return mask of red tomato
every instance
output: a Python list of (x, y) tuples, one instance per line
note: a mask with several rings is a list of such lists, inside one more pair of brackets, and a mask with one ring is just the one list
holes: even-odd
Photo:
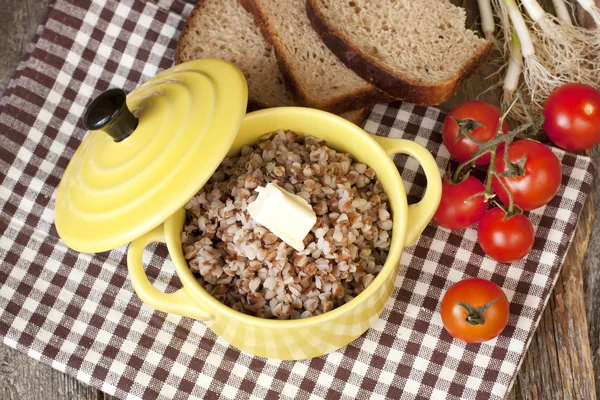
[(478, 222), (485, 212), (488, 204), (484, 202), (484, 196), (478, 196), (466, 201), (466, 199), (475, 194), (480, 193), (485, 191), (485, 185), (473, 176), (469, 176), (457, 185), (442, 178), (442, 196), (440, 204), (433, 218), (439, 225), (449, 229), (456, 230), (464, 229)]
[(443, 324), (448, 333), (455, 338), (468, 343), (480, 343), (493, 339), (503, 331), (507, 324), (510, 311), (508, 299), (502, 289), (494, 283), (488, 280), (477, 278), (472, 278), (460, 281), (451, 286), (445, 294), (442, 300), (440, 310)]
[[(525, 174), (515, 177), (500, 177), (512, 195), (514, 203), (524, 210), (533, 210), (546, 204), (558, 193), (562, 177), (561, 164), (555, 154), (546, 146), (537, 141), (529, 140), (520, 140), (511, 144), (508, 149), (508, 160), (513, 163), (518, 163), (525, 154), (526, 160), (524, 167)], [(509, 202), (508, 195), (497, 178), (493, 178), (492, 184), (495, 191), (502, 202), (508, 206)], [(506, 168), (504, 160), (504, 148), (496, 154), (495, 167), (498, 172), (504, 172)]]
[(544, 107), (544, 129), (549, 139), (558, 146), (566, 150), (575, 151), (587, 149), (600, 142), (600, 92), (588, 85), (577, 83), (570, 83), (562, 86), (554, 90), (548, 98)]
[[(481, 101), (476, 100), (474, 101), (468, 101), (457, 106), (448, 114), (443, 123), (442, 132), (443, 141), (453, 158), (461, 163), (467, 162), (480, 146), (464, 136), (456, 143), (456, 138), (460, 130), (459, 126), (451, 117), (460, 120), (470, 119), (478, 122), (484, 125), (473, 130), (470, 135), (481, 142), (487, 142), (495, 137), (501, 115), (500, 111), (494, 105)], [(481, 165), (489, 164), (491, 155), (487, 154), (477, 159), (476, 164)], [(507, 126), (505, 122), (502, 128), (505, 135), (507, 131)], [(499, 147), (504, 146), (501, 143)]]
[(496, 207), (489, 210), (485, 213), (479, 222), (477, 233), (478, 242), (485, 253), (490, 257), (499, 262), (508, 263), (519, 260), (526, 256), (533, 247), (535, 233), (532, 225), (528, 218), (523, 215), (514, 215), (507, 219), (505, 219), (506, 214), (504, 210)]

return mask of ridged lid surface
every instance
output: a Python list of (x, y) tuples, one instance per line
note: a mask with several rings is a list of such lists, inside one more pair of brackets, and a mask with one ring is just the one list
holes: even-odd
[(159, 225), (181, 207), (205, 184), (224, 158), (236, 136), (246, 112), (247, 90), (245, 78), (234, 65), (219, 60), (195, 60), (174, 67), (161, 73), (136, 89), (127, 96), (127, 106), (139, 120), (134, 132), (124, 140), (117, 142), (103, 131), (89, 131), (67, 167), (58, 188), (55, 207), (55, 220), (58, 233), (68, 246), (80, 252), (97, 252), (106, 251), (128, 243)]

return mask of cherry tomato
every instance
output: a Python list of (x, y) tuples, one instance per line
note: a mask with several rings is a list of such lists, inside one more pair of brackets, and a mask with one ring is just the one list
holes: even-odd
[[(500, 178), (512, 195), (514, 203), (524, 210), (530, 210), (538, 208), (548, 203), (555, 196), (559, 189), (562, 177), (561, 164), (555, 154), (546, 146), (537, 141), (529, 140), (520, 140), (511, 144), (508, 149), (508, 160), (513, 163), (518, 163), (522, 157), (526, 156), (524, 167), (525, 172), (522, 176)], [(495, 177), (492, 182), (493, 188), (502, 202), (508, 206), (509, 198), (507, 192)], [(499, 172), (504, 172), (506, 168), (504, 160), (504, 148), (496, 154), (495, 168)]]
[(485, 187), (482, 182), (472, 176), (469, 176), (461, 182), (456, 184), (442, 178), (442, 196), (440, 204), (433, 218), (439, 225), (449, 229), (456, 230), (464, 229), (478, 222), (485, 212), (488, 204), (484, 202), (484, 197), (480, 196), (474, 197), (467, 201), (466, 200), (475, 194), (480, 193), (485, 191)]
[[(449, 112), (444, 121), (442, 129), (442, 137), (445, 145), (454, 159), (462, 163), (466, 162), (475, 152), (480, 146), (468, 138), (463, 137), (456, 142), (457, 137), (460, 129), (458, 124), (451, 117), (460, 120), (470, 119), (478, 122), (484, 125), (477, 128), (470, 133), (470, 135), (481, 142), (487, 142), (495, 137), (501, 115), (499, 110), (491, 104), (481, 101), (476, 100), (474, 101), (468, 101), (459, 105)], [(487, 154), (477, 159), (476, 164), (481, 165), (489, 164), (491, 155)], [(504, 122), (502, 129), (505, 135), (507, 131), (507, 126)], [(499, 147), (504, 146), (501, 143)]]
[(509, 314), (509, 302), (503, 290), (494, 283), (488, 280), (477, 278), (470, 278), (458, 282), (449, 288), (442, 300), (440, 309), (443, 324), (448, 333), (455, 338), (468, 343), (481, 343), (492, 339), (499, 335), (507, 325)]
[(544, 107), (544, 129), (549, 139), (558, 146), (566, 150), (575, 151), (587, 149), (600, 142), (600, 92), (588, 85), (577, 83), (570, 83), (562, 86), (554, 90), (548, 98)]
[(508, 263), (519, 260), (526, 256), (533, 247), (535, 233), (532, 225), (528, 218), (521, 214), (511, 216), (507, 220), (505, 211), (500, 208), (492, 208), (485, 213), (479, 222), (477, 233), (478, 243), (486, 254), (497, 261), (503, 263)]

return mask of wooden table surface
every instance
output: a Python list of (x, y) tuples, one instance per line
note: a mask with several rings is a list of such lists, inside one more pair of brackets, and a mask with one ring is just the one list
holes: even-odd
[[(600, 218), (593, 220), (594, 213), (600, 214), (600, 186), (596, 183), (585, 207), (572, 245), (555, 288), (512, 390), (508, 395), (507, 399), (571, 399), (592, 400), (600, 397)], [(109, 396), (0, 343), (0, 399), (70, 399), (74, 400), (115, 399)], [(4, 91), (24, 51), (44, 17), (48, 0), (1, 0), (0, 24), (4, 38), (0, 42), (0, 93)], [(483, 81), (489, 71), (483, 68), (477, 75), (467, 82), (460, 93), (441, 108), (448, 109), (459, 102), (476, 97), (490, 84)], [(477, 16), (475, 0), (453, 1), (469, 9), (469, 20), (474, 21)], [(597, 171), (600, 171), (600, 152), (597, 147), (591, 152)], [(485, 99), (497, 103), (493, 93), (489, 93)], [(583, 13), (579, 10), (578, 18), (585, 18)]]

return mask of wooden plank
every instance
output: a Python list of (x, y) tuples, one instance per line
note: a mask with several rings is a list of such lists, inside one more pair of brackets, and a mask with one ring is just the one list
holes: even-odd
[(2, 40), (0, 40), (0, 94), (4, 90), (18, 64), (27, 45), (31, 40), (34, 35), (38, 25), (40, 24), (44, 17), (49, 0), (3, 0), (0, 9), (0, 26), (3, 27), (2, 32)]
[[(596, 377), (596, 398), (600, 398), (600, 218), (596, 218), (592, 226), (589, 245), (589, 250), (584, 258), (583, 265), (585, 303), (587, 314), (589, 345), (592, 356), (592, 362)], [(577, 13), (577, 17), (580, 22), (586, 26), (595, 26), (592, 18), (583, 9), (578, 9)], [(600, 216), (600, 186), (597, 180), (593, 186), (595, 206), (596, 214)], [(600, 149), (597, 145), (591, 153), (594, 162), (597, 178), (600, 171)], [(595, 3), (600, 7), (600, 0), (596, 0)]]
[[(596, 218), (593, 222), (588, 251), (584, 259), (583, 266), (585, 305), (587, 313), (588, 333), (590, 349), (592, 357), (592, 362), (596, 378), (596, 398), (600, 399), (600, 218)], [(600, 215), (600, 185), (597, 179), (593, 186), (594, 194), (594, 207), (596, 215)], [(592, 154), (597, 174), (600, 170), (600, 149), (597, 145)]]
[(23, 399), (32, 400), (62, 399), (83, 400), (108, 400), (117, 399), (106, 395), (100, 391), (82, 383), (68, 375), (55, 370), (48, 366), (37, 361), (18, 351), (3, 345), (0, 348), (0, 399), (11, 400)]

